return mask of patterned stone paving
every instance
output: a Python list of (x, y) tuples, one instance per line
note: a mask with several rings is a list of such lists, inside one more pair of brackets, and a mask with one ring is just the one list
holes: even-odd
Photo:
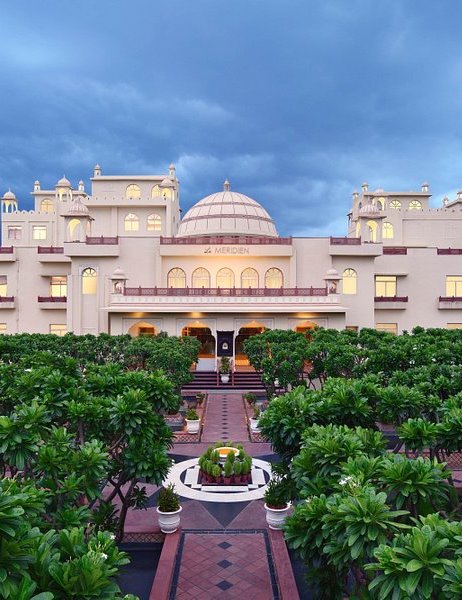
[(267, 531), (261, 530), (248, 531), (230, 530), (220, 532), (212, 531), (183, 531), (176, 560), (174, 574), (169, 596), (169, 600), (211, 600), (217, 598), (221, 600), (232, 600), (239, 599), (245, 594), (253, 600), (280, 600), (280, 594), (277, 584)]
[(214, 443), (219, 440), (241, 442), (248, 441), (249, 437), (246, 421), (244, 413), (241, 393), (228, 393), (223, 392), (215, 394), (209, 394), (206, 408), (205, 419), (202, 432), (202, 442), (210, 443)]

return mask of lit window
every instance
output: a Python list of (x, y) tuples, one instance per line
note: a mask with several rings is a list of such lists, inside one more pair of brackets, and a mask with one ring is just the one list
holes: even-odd
[(168, 284), (167, 282), (168, 287), (177, 288), (186, 288), (186, 275), (182, 268), (174, 268), (169, 271), (168, 276)]
[(447, 329), (451, 330), (462, 329), (462, 323), (447, 323)]
[(352, 331), (357, 332), (359, 328), (358, 326), (350, 325), (349, 325), (344, 328), (348, 331)]
[(343, 294), (357, 294), (357, 273), (354, 269), (348, 268), (343, 271), (343, 276), (342, 280), (343, 286), (342, 285)]
[(385, 198), (381, 197), (380, 198), (376, 198), (375, 203), (376, 201), (376, 205), (380, 210), (384, 210), (385, 204)]
[(40, 212), (43, 213), (49, 213), (53, 212), (54, 208), (53, 202), (50, 198), (46, 198), (41, 201), (40, 208)]
[(375, 330), (380, 331), (391, 333), (397, 335), (398, 331), (398, 328), (397, 323), (376, 323)]
[(360, 236), (361, 231), (361, 227), (359, 221), (356, 224), (356, 232), (355, 234), (358, 239)]
[(393, 239), (394, 235), (394, 229), (392, 223), (388, 222), (384, 222), (382, 226), (382, 233), (383, 239)]
[(234, 273), (231, 269), (227, 268), (223, 268), (218, 271), (216, 278), (216, 283), (217, 287), (224, 288), (230, 288), (234, 287)]
[(204, 268), (197, 268), (192, 275), (192, 284), (193, 288), (210, 288), (210, 274), (208, 270)]
[(64, 336), (67, 332), (67, 328), (66, 324), (50, 324), (49, 327), (49, 333), (52, 334), (59, 336)]
[(420, 201), (416, 200), (412, 200), (409, 204), (409, 210), (420, 210), (422, 209), (422, 205)]
[(458, 275), (453, 276), (446, 276), (446, 296), (451, 297), (462, 297), (462, 276)]
[(394, 210), (401, 209), (401, 202), (397, 200), (393, 200), (389, 203), (389, 207)]
[(6, 296), (7, 294), (7, 276), (0, 276), (0, 296)]
[(161, 231), (162, 225), (162, 220), (160, 215), (156, 214), (152, 214), (148, 216), (147, 221), (147, 230), (150, 231)]
[(172, 193), (170, 189), (168, 188), (164, 188), (162, 191), (162, 197), (166, 199), (170, 199), (172, 197)]
[(397, 277), (393, 276), (375, 275), (375, 296), (382, 297), (395, 297), (397, 290)]
[(42, 225), (33, 225), (32, 228), (32, 239), (35, 240), (46, 240), (47, 236), (47, 230), (46, 226)]
[(283, 275), (281, 270), (277, 268), (271, 268), (266, 271), (265, 276), (265, 287), (274, 289), (275, 288), (279, 288), (283, 286)]
[(161, 190), (159, 186), (160, 185), (154, 185), (151, 191), (151, 197), (153, 198), (160, 197), (161, 195)]
[(12, 225), (14, 226), (8, 226), (8, 239), (11, 240), (19, 240), (21, 239), (22, 231), (22, 227), (20, 226), (16, 226)]
[(376, 222), (371, 220), (367, 222), (367, 224), (369, 231), (369, 241), (375, 243), (377, 240), (377, 229), (378, 227)]
[(242, 271), (241, 278), (241, 288), (258, 288), (259, 284), (259, 279), (258, 274), (256, 270), (252, 268), (248, 268)]
[(7, 331), (7, 324), (5, 323), (0, 323), (0, 334), (5, 334)]
[(97, 274), (95, 269), (89, 267), (82, 270), (82, 294), (87, 295), (92, 295), (96, 294), (97, 288)]
[(129, 213), (125, 218), (124, 223), (124, 228), (126, 232), (131, 232), (140, 230), (139, 229), (139, 218), (135, 215), (133, 213)]
[(141, 190), (139, 186), (135, 184), (131, 184), (127, 186), (126, 191), (126, 198), (129, 199), (139, 199), (141, 196)]
[(52, 276), (50, 280), (50, 296), (55, 297), (67, 297), (67, 276)]

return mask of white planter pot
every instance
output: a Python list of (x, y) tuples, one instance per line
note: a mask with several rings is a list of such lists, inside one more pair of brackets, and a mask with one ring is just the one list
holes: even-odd
[(194, 433), (198, 433), (200, 429), (200, 419), (193, 420), (185, 419), (186, 420), (186, 424), (187, 432), (192, 434)]
[(158, 507), (156, 508), (158, 516), (158, 520), (160, 528), (163, 533), (170, 534), (175, 532), (178, 528), (180, 524), (180, 514), (182, 510), (181, 505), (178, 510), (173, 512), (166, 512), (160, 511)]
[(279, 387), (279, 380), (276, 378), (274, 381), (274, 387), (277, 388)]
[(289, 503), (285, 508), (276, 509), (268, 507), (266, 503), (264, 505), (266, 513), (266, 521), (270, 529), (277, 530), (281, 529), (286, 517), (288, 516), (291, 507)]
[(221, 382), (224, 383), (228, 383), (229, 381), (229, 374), (221, 374)]
[(259, 423), (259, 419), (251, 418), (250, 421), (250, 427), (251, 431), (256, 433), (260, 432)]

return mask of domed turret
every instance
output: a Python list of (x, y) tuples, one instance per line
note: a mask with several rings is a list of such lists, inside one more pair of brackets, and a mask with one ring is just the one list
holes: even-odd
[(89, 214), (89, 210), (87, 206), (82, 203), (82, 197), (78, 196), (72, 203), (67, 213), (68, 215), (79, 216), (88, 216)]
[(226, 179), (223, 191), (212, 194), (198, 201), (185, 215), (180, 225), (177, 237), (213, 235), (244, 235), (278, 237), (277, 231), (274, 222), (268, 213), (258, 202), (243, 194), (231, 190), (230, 182)]
[(69, 180), (64, 176), (57, 182), (56, 187), (65, 188), (71, 188), (71, 184)]
[(361, 216), (370, 217), (374, 217), (380, 215), (380, 211), (378, 207), (372, 203), (368, 203), (368, 204), (363, 205), (359, 211), (359, 215)]
[(16, 201), (16, 197), (14, 193), (9, 188), (8, 192), (5, 193), (3, 197), (3, 200), (11, 200)]

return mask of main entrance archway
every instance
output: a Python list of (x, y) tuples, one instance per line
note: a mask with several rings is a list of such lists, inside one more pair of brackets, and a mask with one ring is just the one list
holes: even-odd
[(308, 320), (298, 324), (297, 325), (294, 330), (298, 333), (302, 333), (309, 339), (311, 339), (311, 333), (317, 326), (317, 324), (311, 321)]
[(235, 366), (249, 366), (249, 361), (244, 351), (244, 342), (249, 338), (263, 332), (268, 328), (261, 323), (256, 321), (252, 321), (241, 327), (235, 340)]
[(181, 334), (183, 336), (190, 336), (195, 337), (200, 341), (199, 359), (211, 359), (215, 360), (216, 341), (209, 327), (202, 323), (196, 323), (183, 327)]

